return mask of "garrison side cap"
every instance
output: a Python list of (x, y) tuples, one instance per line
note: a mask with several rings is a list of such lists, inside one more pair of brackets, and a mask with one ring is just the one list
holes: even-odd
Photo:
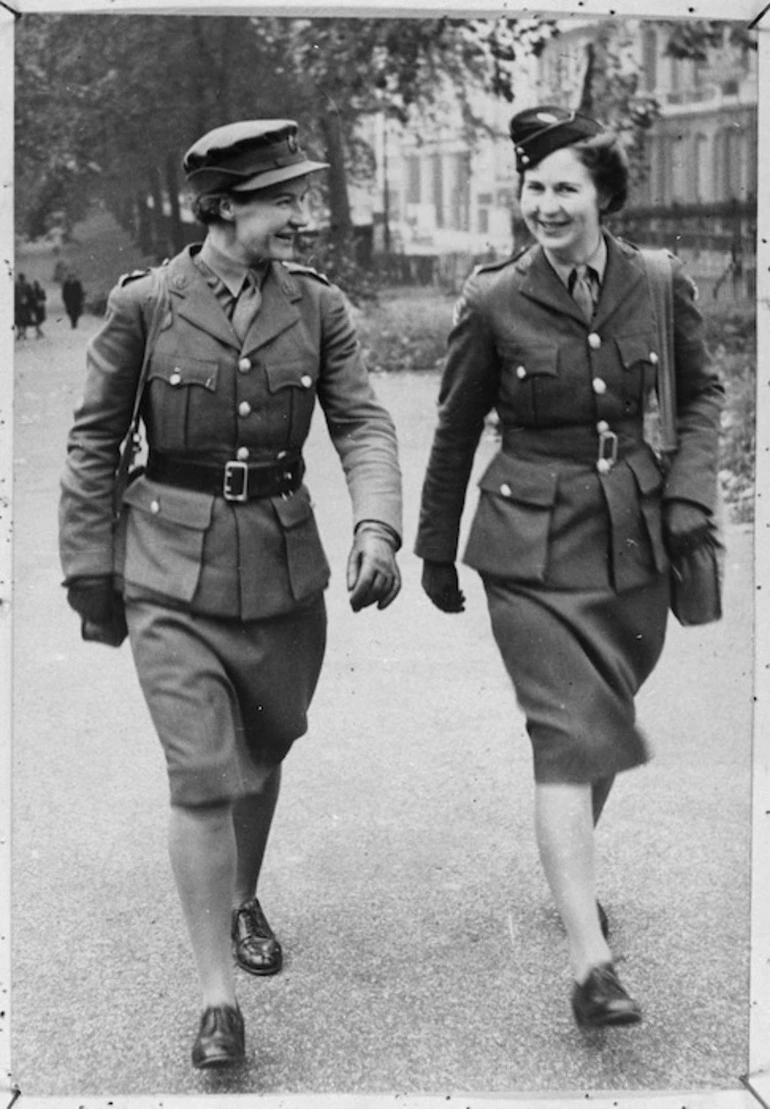
[(326, 168), (328, 163), (310, 160), (299, 146), (297, 137), (298, 127), (296, 121), (279, 119), (239, 121), (216, 128), (206, 133), (191, 146), (184, 156), (183, 167), (189, 185), (199, 195), (223, 189), (229, 191), (254, 191)]
[(511, 117), (509, 128), (515, 151), (517, 172), (522, 173), (531, 168), (554, 151), (602, 132), (605, 128), (595, 120), (576, 111), (557, 106), (545, 105), (524, 110)]

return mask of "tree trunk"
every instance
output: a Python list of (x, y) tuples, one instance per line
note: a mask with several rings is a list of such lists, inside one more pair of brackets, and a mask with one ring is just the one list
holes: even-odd
[(149, 211), (144, 193), (140, 191), (136, 193), (135, 199), (135, 203), (137, 234), (137, 243), (143, 255), (149, 255), (152, 251), (153, 246), (152, 239), (152, 231)]
[(588, 43), (586, 47), (586, 68), (584, 74), (580, 100), (578, 108), (579, 112), (591, 116), (593, 115), (594, 105), (593, 86), (596, 63), (595, 48), (593, 43)]
[(149, 172), (149, 179), (151, 195), (153, 200), (152, 216), (153, 240), (153, 248), (159, 262), (167, 256), (168, 250), (168, 240), (164, 210), (160, 173), (156, 166), (152, 166)]
[(170, 206), (170, 221), (169, 232), (173, 253), (177, 253), (183, 249), (185, 238), (182, 225), (181, 216), (176, 158), (170, 154), (166, 160), (166, 165), (165, 169), (166, 183)]
[(325, 141), (327, 159), (330, 164), (328, 175), (328, 193), (330, 213), (330, 239), (333, 246), (341, 251), (352, 247), (353, 227), (348, 192), (344, 153), (344, 145), (341, 125), (338, 115), (332, 111), (328, 111), (320, 118)]

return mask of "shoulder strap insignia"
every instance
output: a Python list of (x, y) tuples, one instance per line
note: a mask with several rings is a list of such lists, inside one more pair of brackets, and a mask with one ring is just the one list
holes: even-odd
[(131, 282), (140, 278), (149, 275), (152, 271), (148, 268), (146, 269), (138, 269), (126, 274), (123, 274), (119, 279), (118, 283), (120, 287), (124, 287)]
[(327, 285), (331, 284), (330, 280), (324, 275), (313, 268), (293, 261), (283, 261), (282, 264), (290, 273), (307, 275), (315, 278)]

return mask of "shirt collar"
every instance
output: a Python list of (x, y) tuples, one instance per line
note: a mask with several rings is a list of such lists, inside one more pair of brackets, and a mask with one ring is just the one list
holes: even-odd
[[(592, 268), (597, 275), (600, 284), (602, 284), (607, 263), (607, 247), (604, 235), (600, 234), (599, 242), (594, 252), (584, 263)], [(543, 248), (546, 258), (564, 285), (568, 287), (569, 276), (574, 268), (574, 264), (566, 264), (556, 260), (550, 253), (547, 248)]]
[(208, 235), (203, 244), (198, 257), (223, 283), (234, 298), (238, 296), (242, 288), (247, 274), (252, 271), (256, 276), (260, 285), (267, 270), (268, 262), (262, 266), (254, 266), (250, 267), (243, 262), (237, 261), (214, 244)]

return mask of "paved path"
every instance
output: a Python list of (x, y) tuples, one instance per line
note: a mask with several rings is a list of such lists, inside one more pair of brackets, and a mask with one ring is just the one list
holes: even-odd
[[(56, 538), (57, 482), (70, 415), (82, 378), (82, 347), (97, 323), (88, 316), (76, 333), (53, 312), (45, 339), (17, 344), (13, 991), (13, 1071), (26, 1096), (230, 1093), (424, 1093), (737, 1089), (747, 1068), (751, 660), (751, 531), (731, 528), (725, 621), (703, 630), (672, 628), (664, 659), (638, 703), (657, 756), (648, 767), (622, 777), (608, 808), (600, 839), (602, 897), (612, 920), (614, 949), (625, 980), (644, 1004), (646, 1021), (640, 1028), (582, 1037), (570, 1018), (565, 940), (538, 866), (533, 836), (530, 755), (522, 720), (491, 640), (481, 589), (470, 570), (463, 573), (469, 609), (461, 618), (441, 615), (420, 594), (418, 562), (411, 553), (420, 484), (434, 419), (435, 377), (377, 377), (376, 388), (398, 423), (405, 475), (407, 529), (402, 597), (387, 613), (350, 614), (343, 589), (350, 515), (339, 467), (317, 419), (308, 452), (310, 483), (334, 572), (327, 662), (306, 736), (291, 754), (264, 877), (263, 902), (287, 952), (286, 971), (273, 980), (239, 982), (248, 1033), (249, 1064), (238, 1076), (214, 1078), (193, 1072), (187, 1061), (197, 1015), (196, 983), (165, 854), (166, 788), (162, 762), (127, 652), (81, 643), (59, 584)], [(479, 465), (494, 448), (484, 442)]]

